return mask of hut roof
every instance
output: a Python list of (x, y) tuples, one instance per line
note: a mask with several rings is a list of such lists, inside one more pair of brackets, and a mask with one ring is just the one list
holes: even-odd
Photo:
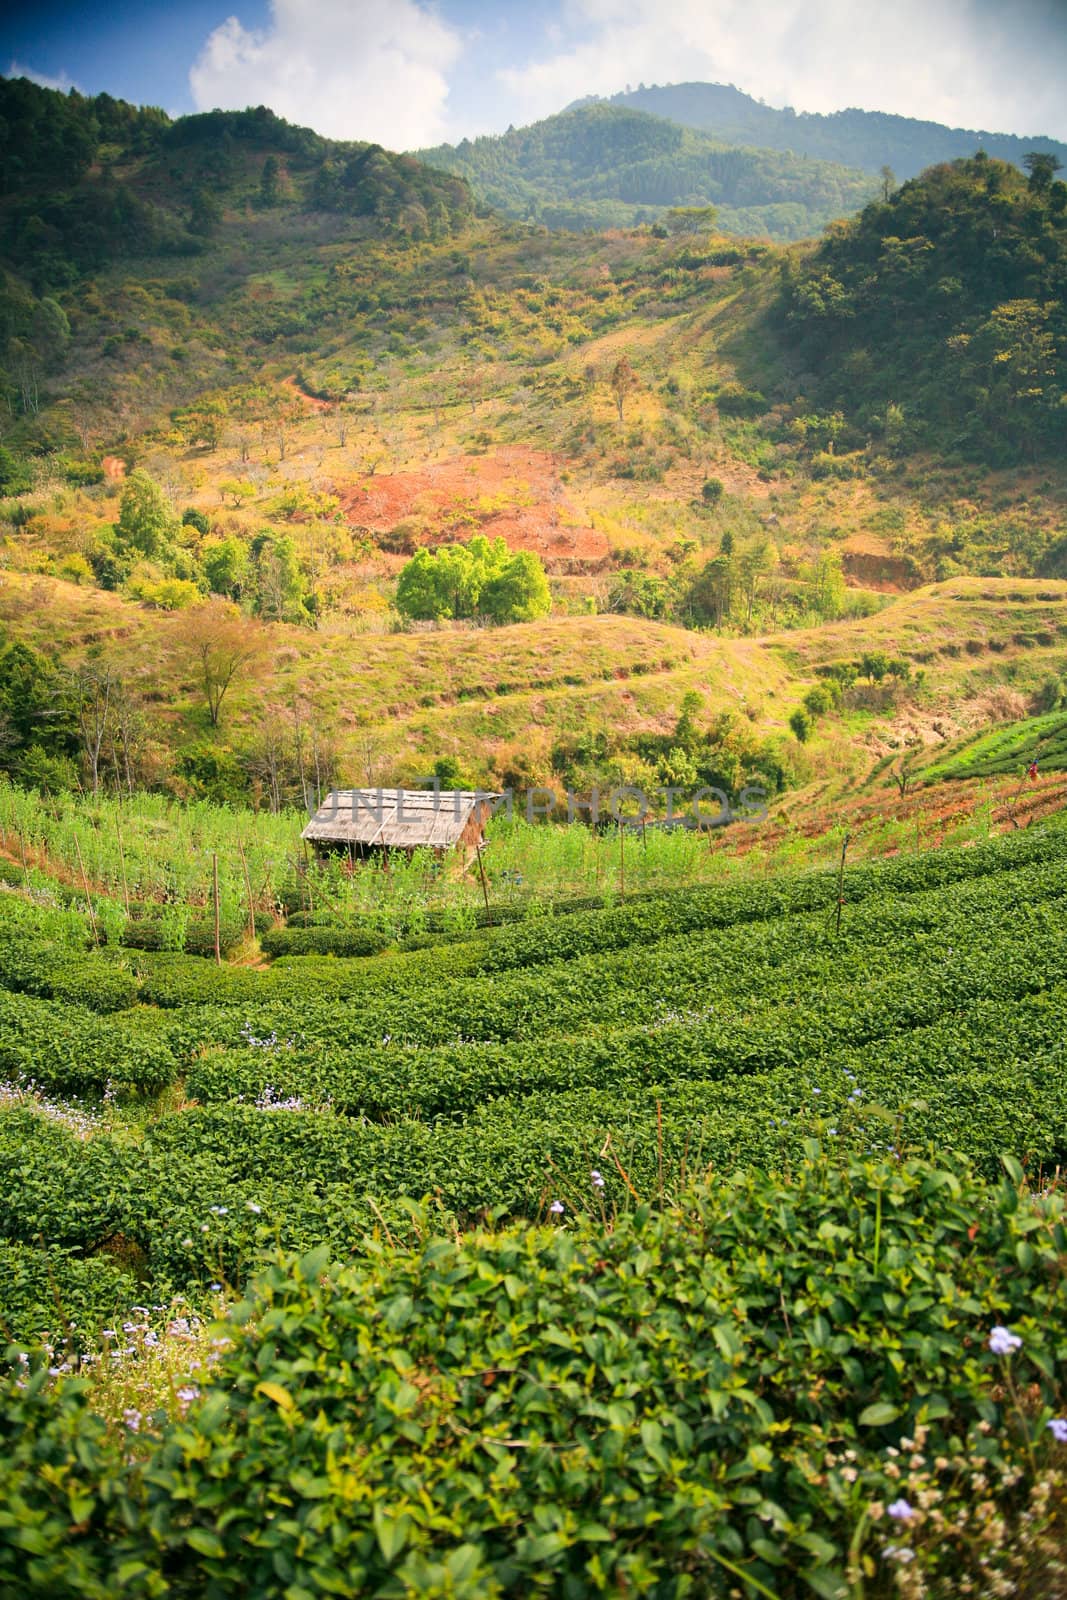
[(484, 793), (461, 791), (411, 791), (400, 789), (366, 788), (331, 792), (301, 834), (306, 841), (408, 849), (424, 846), (443, 849), (456, 845), (473, 814), (496, 797)]

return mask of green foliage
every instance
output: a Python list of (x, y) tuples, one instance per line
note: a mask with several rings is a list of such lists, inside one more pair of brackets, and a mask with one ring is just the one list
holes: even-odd
[(705, 234), (715, 225), (724, 232), (793, 240), (818, 232), (830, 219), (854, 211), (872, 193), (871, 181), (855, 171), (764, 150), (740, 149), (642, 113), (614, 107), (594, 106), (570, 110), (525, 128), (419, 152), (426, 163), (462, 175), (481, 198), (509, 215), (543, 223), (553, 228), (592, 229), (626, 227), (664, 217), (663, 233)]
[(153, 560), (165, 560), (173, 555), (173, 548), (181, 526), (175, 513), (160, 487), (147, 473), (138, 468), (127, 480), (121, 496), (119, 520), (115, 531), (121, 547)]
[(605, 104), (639, 111), (702, 131), (725, 143), (782, 151), (863, 169), (893, 186), (895, 173), (911, 179), (932, 165), (971, 155), (979, 142), (989, 155), (1024, 167), (1036, 145), (1051, 158), (1067, 160), (1067, 145), (1048, 139), (1031, 140), (1005, 134), (971, 132), (898, 115), (853, 109), (824, 114), (774, 108), (728, 85), (698, 82), (644, 87), (615, 94)]
[(542, 564), (534, 552), (522, 551), (511, 553), (502, 537), (490, 540), (478, 534), (466, 545), (446, 545), (433, 552), (421, 548), (400, 572), (397, 591), (397, 607), (403, 616), (418, 620), (483, 617), (499, 624), (532, 620), (551, 611), (551, 599)]
[[(841, 426), (846, 414), (864, 426), (874, 421), (889, 434), (889, 407), (917, 421), (930, 437), (1005, 462), (1027, 458), (1063, 442), (1063, 393), (1067, 384), (1060, 323), (1067, 275), (1067, 186), (1057, 182), (1027, 184), (1017, 170), (982, 154), (928, 171), (837, 229), (799, 269), (787, 264), (783, 305), (786, 329), (805, 362), (819, 374), (819, 391)], [(873, 349), (892, 349), (892, 360), (869, 360)], [(809, 432), (819, 418), (800, 419)], [(824, 460), (826, 473), (838, 468)]]
[[(1020, 1193), (1015, 1181), (983, 1182), (958, 1161), (831, 1159), (816, 1139), (783, 1170), (741, 1173), (611, 1217), (569, 1194), (561, 1225), (450, 1235), (416, 1208), (422, 1239), (411, 1247), (378, 1239), (363, 1261), (347, 1265), (326, 1246), (270, 1256), (220, 1332), (222, 1355), (185, 1417), (151, 1427), (136, 1450), (140, 1471), (123, 1470), (128, 1444), (91, 1413), (84, 1379), (49, 1384), (43, 1363), (5, 1381), (0, 1399), (4, 1447), (0, 1574), (36, 1591), (100, 1600), (119, 1583), (138, 1597), (232, 1589), (233, 1574), (264, 1600), (399, 1588), (464, 1597), (629, 1588), (676, 1592), (697, 1571), (708, 1594), (744, 1586), (788, 1600), (841, 1593), (852, 1561), (886, 1564), (890, 1545), (909, 1548), (923, 1578), (938, 1587), (1009, 1561), (1010, 1538), (992, 1549), (970, 1519), (970, 1483), (980, 1471), (1007, 1527), (1027, 1525), (1032, 1476), (1053, 1466), (1046, 1421), (1062, 1407), (1055, 1366), (1066, 1331), (1055, 1272), (1063, 1249), (1062, 1200)], [(905, 1440), (908, 1494), (941, 1517), (902, 1527), (871, 1509), (903, 1498), (896, 1454)], [(1010, 1381), (988, 1342), (994, 1324), (1020, 1337)], [(1032, 1397), (1028, 1416), (1012, 1400), (1017, 1384)]]

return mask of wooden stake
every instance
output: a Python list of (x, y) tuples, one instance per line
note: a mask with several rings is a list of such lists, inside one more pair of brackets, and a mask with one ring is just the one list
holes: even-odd
[(620, 899), (625, 900), (625, 870), (624, 827), (620, 816), (619, 823), (620, 855)]
[(839, 936), (840, 932), (843, 904), (843, 880), (846, 855), (850, 840), (850, 836), (847, 832), (843, 839), (838, 875), (836, 917), (835, 937)]
[(116, 830), (120, 859), (124, 908), (128, 920), (130, 916), (130, 907), (124, 853), (124, 848), (120, 818), (120, 814), (116, 811)]
[(255, 938), (254, 904), (252, 890), (246, 856), (242, 841), (238, 840), (238, 845), (243, 871), (248, 903), (249, 929), (249, 938)]
[(75, 844), (82, 881), (86, 896), (88, 911), (93, 932), (94, 943), (99, 945), (99, 938), (95, 914), (81, 850), (77, 834), (75, 834)]
[(491, 925), (492, 919), (489, 901), (486, 877), (484, 871), (481, 852), (481, 844), (479, 840), (476, 844), (476, 855), (485, 906), (487, 920)]
[(220, 904), (217, 853), (212, 852), (213, 894), (214, 924), (214, 948), (216, 964), (221, 966), (220, 929)]

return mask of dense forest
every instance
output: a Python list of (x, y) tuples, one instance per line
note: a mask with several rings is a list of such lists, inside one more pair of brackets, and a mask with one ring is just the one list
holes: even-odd
[(1056, 178), (1056, 158), (1035, 154), (1026, 178), (1016, 168), (982, 155), (938, 166), (836, 228), (810, 258), (785, 261), (782, 313), (787, 338), (802, 369), (813, 373), (819, 401), (895, 448), (938, 442), (993, 462), (1025, 460), (1062, 447), (1067, 433), (1067, 184)]
[(991, 156), (1021, 165), (1029, 151), (1043, 151), (1067, 163), (1067, 145), (1042, 136), (1027, 137), (949, 128), (940, 124), (887, 113), (850, 109), (828, 114), (800, 112), (767, 106), (732, 86), (704, 83), (688, 83), (630, 89), (601, 104), (641, 111), (701, 131), (727, 143), (783, 151), (877, 173), (887, 165), (902, 179), (914, 177), (929, 165), (970, 155), (980, 146)]
[(829, 220), (852, 213), (870, 197), (874, 184), (857, 171), (780, 152), (734, 148), (716, 139), (642, 113), (615, 106), (596, 106), (563, 113), (528, 127), (419, 152), (427, 163), (465, 177), (477, 195), (506, 214), (555, 227), (605, 229), (656, 221), (668, 207), (717, 206), (717, 227), (725, 233), (793, 240), (817, 234)]
[(267, 209), (288, 203), (310, 209), (344, 212), (378, 227), (414, 237), (429, 237), (466, 220), (471, 208), (465, 185), (373, 144), (331, 141), (292, 125), (262, 107), (241, 112), (214, 112), (171, 120), (158, 109), (133, 107), (106, 94), (90, 97), (41, 88), (25, 79), (0, 79), (0, 246), (7, 261), (25, 271), (39, 287), (63, 287), (79, 274), (121, 257), (199, 253), (216, 230), (226, 208), (249, 203)]

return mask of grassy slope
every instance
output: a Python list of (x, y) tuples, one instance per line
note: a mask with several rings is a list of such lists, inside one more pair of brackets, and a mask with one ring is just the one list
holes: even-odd
[[(399, 778), (416, 778), (439, 754), (458, 753), (486, 780), (520, 757), (535, 770), (559, 736), (601, 729), (617, 733), (670, 726), (687, 689), (702, 691), (710, 709), (737, 708), (748, 701), (759, 726), (779, 733), (821, 664), (879, 648), (926, 666), (929, 687), (923, 694), (927, 722), (1006, 678), (1030, 688), (1062, 661), (1067, 633), (1067, 582), (965, 579), (937, 585), (896, 599), (878, 616), (753, 639), (715, 637), (629, 617), (564, 617), (497, 630), (469, 630), (345, 636), (276, 625), (263, 627), (267, 661), (248, 680), (236, 684), (224, 708), (222, 738), (239, 742), (277, 709), (303, 698), (321, 718), (338, 718), (346, 757), (353, 768), (371, 765)], [(72, 584), (10, 573), (0, 594), (1, 616), (13, 633), (75, 660), (98, 648), (147, 692), (176, 744), (208, 733), (206, 718), (180, 644), (184, 619)], [(836, 762), (840, 740), (857, 747), (861, 769), (870, 762), (869, 730), (900, 718), (873, 713), (821, 723), (813, 760), (823, 744)]]

